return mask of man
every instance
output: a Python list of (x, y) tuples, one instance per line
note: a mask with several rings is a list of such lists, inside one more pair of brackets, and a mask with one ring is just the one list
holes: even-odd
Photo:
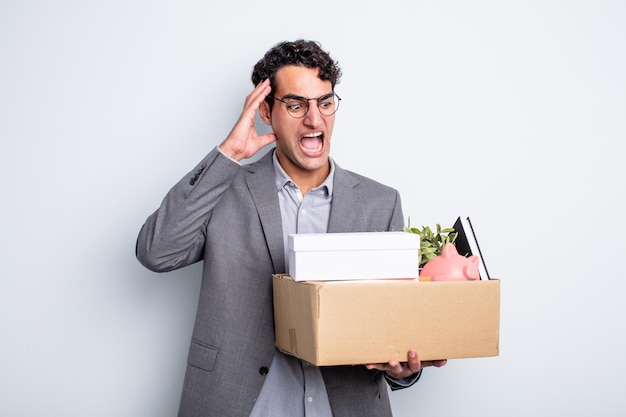
[[(391, 416), (386, 381), (395, 389), (414, 384), (424, 366), (442, 366), (446, 361), (421, 362), (413, 349), (408, 354), (406, 363), (393, 362), (354, 366), (314, 367), (277, 351), (274, 345), (272, 289), (272, 274), (285, 272), (287, 259), (285, 245), (287, 234), (309, 232), (365, 232), (403, 228), (403, 217), (399, 195), (396, 190), (340, 168), (329, 156), (335, 116), (340, 100), (334, 89), (341, 76), (340, 68), (316, 42), (301, 40), (276, 44), (256, 65), (251, 79), (256, 87), (246, 98), (243, 111), (228, 137), (167, 193), (159, 209), (148, 218), (137, 239), (137, 256), (143, 265), (155, 271), (169, 271), (203, 260), (204, 267), (197, 314), (191, 342), (179, 416), (290, 416), (335, 416)], [(275, 141), (275, 148), (255, 163), (241, 166), (241, 161), (254, 155), (263, 147)], [(272, 127), (273, 132), (259, 136), (254, 125), (257, 110), (263, 122)]]

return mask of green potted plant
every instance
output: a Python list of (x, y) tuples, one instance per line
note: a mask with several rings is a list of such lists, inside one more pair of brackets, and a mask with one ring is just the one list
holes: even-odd
[(409, 218), (409, 225), (404, 227), (403, 231), (420, 235), (420, 249), (418, 252), (419, 268), (421, 268), (430, 260), (439, 255), (441, 255), (443, 247), (448, 243), (454, 243), (458, 235), (453, 228), (442, 228), (440, 224), (436, 224), (435, 232), (428, 226), (423, 226), (420, 228), (411, 227)]

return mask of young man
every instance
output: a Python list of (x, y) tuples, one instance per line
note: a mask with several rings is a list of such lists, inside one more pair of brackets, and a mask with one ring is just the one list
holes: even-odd
[[(340, 168), (329, 156), (335, 116), (340, 100), (334, 89), (342, 74), (337, 64), (316, 42), (299, 40), (275, 45), (255, 66), (252, 77), (255, 88), (246, 99), (243, 111), (228, 137), (168, 192), (158, 210), (149, 217), (140, 232), (137, 243), (137, 256), (143, 265), (155, 271), (169, 271), (203, 260), (204, 268), (197, 315), (190, 348), (179, 416), (242, 416), (391, 417), (386, 381), (395, 389), (413, 385), (424, 366), (442, 366), (446, 361), (421, 362), (414, 350), (408, 351), (406, 363), (394, 362), (356, 366), (314, 367), (277, 351), (274, 346), (272, 288), (272, 274), (287, 272), (286, 240), (289, 233), (360, 232), (400, 229), (404, 223), (398, 191)], [(264, 146), (274, 142), (276, 147), (255, 163), (241, 166), (239, 162), (254, 155)], [(272, 127), (273, 133), (259, 135), (254, 127), (256, 111), (264, 122)]]

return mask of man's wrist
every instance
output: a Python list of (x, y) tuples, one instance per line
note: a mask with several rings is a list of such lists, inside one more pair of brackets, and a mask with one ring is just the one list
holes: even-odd
[(219, 146), (217, 146), (218, 151), (227, 158), (236, 163), (240, 165), (241, 165), (240, 161), (230, 156)]
[(384, 374), (385, 379), (387, 380), (392, 389), (392, 390), (410, 387), (418, 381), (422, 373), (422, 369), (414, 374), (406, 378), (399, 379), (391, 377), (385, 373)]

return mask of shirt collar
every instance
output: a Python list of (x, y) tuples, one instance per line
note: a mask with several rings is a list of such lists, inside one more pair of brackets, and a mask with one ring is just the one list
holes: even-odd
[[(273, 164), (275, 173), (276, 187), (278, 192), (286, 186), (284, 185), (291, 185), (297, 187), (295, 183), (288, 175), (284, 170), (280, 164), (278, 160), (276, 155), (276, 151), (274, 149), (272, 159), (273, 157)], [(333, 184), (335, 169), (335, 164), (332, 158), (329, 157), (330, 167), (329, 174), (322, 184), (314, 189), (315, 190), (325, 188), (327, 192), (327, 196), (332, 196), (333, 188)]]

